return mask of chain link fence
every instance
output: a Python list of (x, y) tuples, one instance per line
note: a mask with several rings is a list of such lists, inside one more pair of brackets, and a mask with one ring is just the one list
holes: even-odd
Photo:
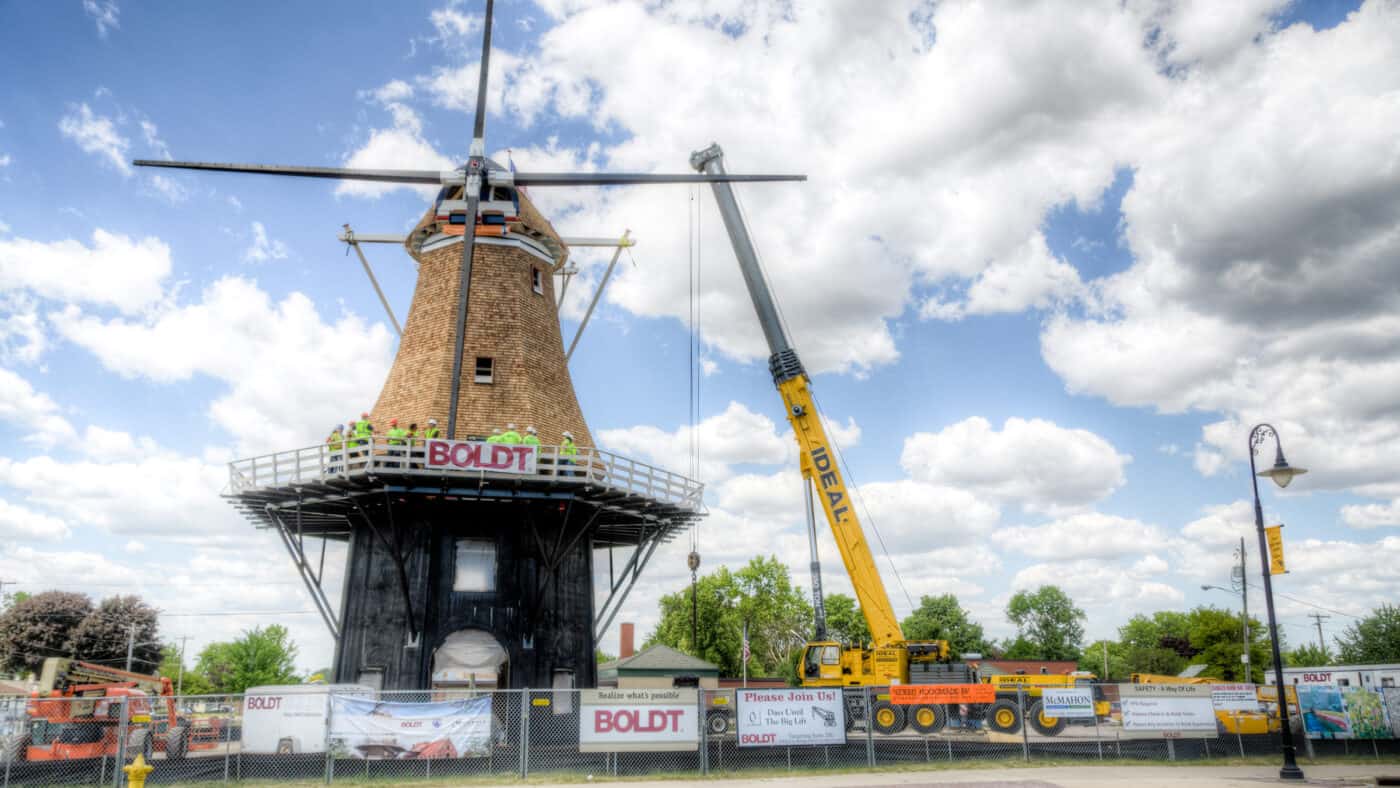
[[(1277, 724), (1270, 734), (1264, 714), (1220, 715), (1216, 733), (1176, 738), (1125, 731), (1111, 685), (1096, 691), (1096, 714), (1075, 720), (1045, 717), (1041, 699), (1029, 691), (999, 692), (994, 703), (899, 704), (882, 688), (811, 691), (765, 690), (780, 702), (765, 708), (737, 690), (656, 689), (453, 691), (350, 693), (314, 686), (229, 696), (28, 698), (0, 696), (0, 787), (44, 785), (121, 786), (126, 778), (120, 768), (141, 754), (153, 767), (152, 784), (233, 783), (264, 781), (383, 782), (482, 778), (519, 779), (537, 775), (714, 775), (968, 762), (1183, 761), (1280, 756)], [(1302, 758), (1400, 758), (1400, 739), (1304, 739), (1297, 728), (1294, 739)]]

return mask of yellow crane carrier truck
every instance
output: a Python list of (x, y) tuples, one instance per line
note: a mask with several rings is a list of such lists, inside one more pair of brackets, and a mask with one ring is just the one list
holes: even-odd
[[(812, 395), (809, 378), (788, 338), (729, 183), (716, 181), (711, 185), (770, 352), (769, 367), (799, 445), (812, 556), (813, 600), (817, 616), (815, 638), (806, 644), (799, 670), (804, 687), (883, 687), (912, 684), (977, 684), (976, 672), (966, 664), (952, 660), (947, 640), (906, 640), (891, 604)], [(843, 644), (827, 638), (815, 538), (814, 494), (820, 501), (871, 633), (871, 647)], [(869, 714), (874, 730), (894, 734), (909, 725), (924, 733), (941, 730), (947, 722), (947, 704), (896, 705), (886, 692), (878, 694)], [(701, 173), (723, 174), (722, 152), (717, 144), (691, 155), (691, 165)], [(848, 693), (847, 726), (865, 715), (864, 704), (856, 701), (864, 693)]]

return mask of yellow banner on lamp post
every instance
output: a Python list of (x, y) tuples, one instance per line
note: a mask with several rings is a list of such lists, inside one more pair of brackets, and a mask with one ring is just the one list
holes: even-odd
[(1275, 575), (1287, 573), (1285, 562), (1283, 543), (1281, 532), (1283, 524), (1265, 527), (1265, 531), (1270, 557), (1270, 573)]

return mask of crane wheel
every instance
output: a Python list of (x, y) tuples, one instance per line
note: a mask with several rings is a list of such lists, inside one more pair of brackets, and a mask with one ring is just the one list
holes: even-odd
[(1064, 718), (1051, 717), (1045, 714), (1043, 701), (1037, 700), (1030, 707), (1028, 714), (1029, 723), (1032, 729), (1044, 736), (1056, 736), (1065, 729), (1067, 722)]
[(1014, 734), (1020, 730), (1022, 722), (1020, 711), (1016, 703), (1005, 699), (1001, 699), (988, 706), (986, 722), (989, 729), (999, 733)]
[(915, 707), (912, 711), (910, 725), (918, 732), (924, 734), (931, 734), (939, 732), (946, 726), (947, 718), (947, 712), (943, 706), (927, 705)]
[(715, 736), (723, 735), (729, 728), (729, 717), (727, 713), (719, 711), (712, 711), (708, 713), (706, 720), (707, 728), (710, 735)]
[(904, 730), (906, 723), (906, 719), (904, 709), (888, 702), (880, 702), (875, 705), (872, 717), (873, 730), (883, 734), (894, 734)]

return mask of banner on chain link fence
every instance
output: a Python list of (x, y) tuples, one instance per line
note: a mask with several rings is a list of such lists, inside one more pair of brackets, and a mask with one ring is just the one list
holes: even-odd
[(698, 749), (698, 691), (694, 689), (598, 689), (580, 691), (579, 748), (581, 752), (657, 751), (692, 751)]
[(1090, 719), (1096, 716), (1092, 689), (1088, 687), (1076, 688), (1054, 689), (1047, 688), (1042, 690), (1043, 713), (1048, 717), (1073, 719), (1078, 718)]
[(491, 749), (492, 720), (491, 697), (481, 697), (456, 701), (423, 703), (377, 701), (373, 699), (333, 695), (331, 699), (330, 727), (328, 748), (337, 757), (373, 759), (399, 759), (455, 758), (488, 755)]
[(1260, 705), (1256, 684), (1251, 683), (1239, 683), (1235, 684), (1216, 684), (1210, 685), (1212, 702), (1216, 710), (1231, 711), (1258, 712)]
[(740, 746), (785, 746), (843, 744), (846, 738), (844, 706), (841, 689), (738, 689), (737, 694), (737, 737)]
[(1123, 731), (1130, 738), (1134, 736), (1157, 738), (1212, 738), (1217, 736), (1217, 719), (1210, 685), (1136, 684), (1119, 684)]
[(921, 684), (917, 685), (894, 685), (889, 688), (890, 702), (900, 705), (931, 704), (991, 703), (996, 701), (996, 688), (989, 684)]
[(1379, 692), (1363, 687), (1349, 687), (1342, 690), (1343, 698), (1353, 738), (1360, 739), (1387, 739), (1391, 737), (1391, 731), (1386, 719), (1387, 713), (1383, 696)]

